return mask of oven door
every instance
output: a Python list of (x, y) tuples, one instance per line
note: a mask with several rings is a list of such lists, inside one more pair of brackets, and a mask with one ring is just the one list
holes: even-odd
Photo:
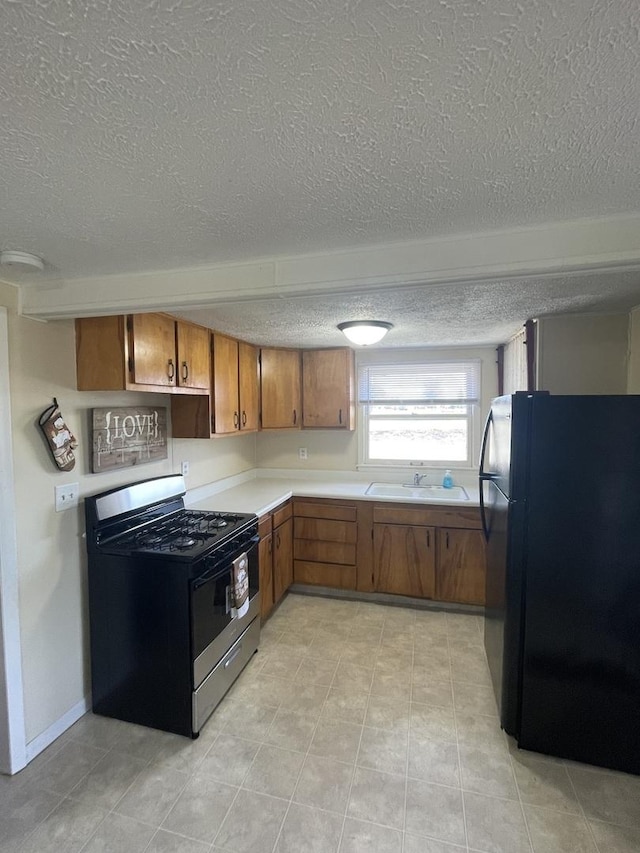
[[(224, 556), (221, 562), (213, 562), (210, 556), (204, 563), (202, 574), (191, 581), (191, 631), (194, 689), (198, 687), (255, 617), (259, 614), (260, 606), (258, 583), (258, 548), (257, 537), (250, 540), (245, 547)], [(236, 616), (232, 605), (233, 561), (243, 553), (247, 553), (249, 574), (249, 606), (247, 612), (241, 617)]]

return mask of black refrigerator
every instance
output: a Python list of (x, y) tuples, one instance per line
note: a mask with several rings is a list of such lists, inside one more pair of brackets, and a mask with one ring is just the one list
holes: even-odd
[(640, 396), (554, 396), (545, 392), (521, 393), (495, 398), (485, 426), (480, 463), (481, 510), (487, 546), (487, 577), (485, 623), (485, 646), (503, 728), (525, 749), (640, 774)]

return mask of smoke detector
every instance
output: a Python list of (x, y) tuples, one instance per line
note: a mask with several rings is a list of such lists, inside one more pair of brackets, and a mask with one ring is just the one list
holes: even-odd
[(41, 258), (33, 254), (21, 251), (11, 250), (3, 250), (0, 254), (0, 265), (14, 267), (18, 270), (32, 270), (42, 271), (44, 268), (44, 263)]

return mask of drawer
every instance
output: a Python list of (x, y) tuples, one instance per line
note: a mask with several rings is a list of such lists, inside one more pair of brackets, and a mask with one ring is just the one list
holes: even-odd
[(345, 565), (355, 565), (356, 561), (356, 548), (355, 544), (348, 544), (337, 542), (320, 541), (303, 539), (294, 539), (294, 558), (307, 561), (316, 562), (326, 562)]
[(299, 583), (346, 589), (356, 589), (356, 565), (348, 566), (325, 563), (308, 562), (300, 560), (294, 560), (294, 582)]
[(259, 535), (261, 539), (269, 535), (272, 531), (272, 517), (273, 516), (269, 515), (259, 517), (258, 525), (258, 529)]
[(295, 517), (294, 522), (294, 539), (303, 539), (318, 540), (330, 542), (355, 543), (357, 538), (357, 526), (354, 522)]
[(326, 504), (298, 501), (294, 501), (294, 515), (297, 517), (306, 517), (320, 519), (329, 519), (356, 522), (356, 507), (342, 504)]
[(258, 647), (260, 635), (260, 618), (254, 618), (251, 624), (228, 651), (215, 668), (192, 694), (192, 724), (193, 732), (197, 733), (224, 696)]
[(481, 523), (479, 509), (475, 507), (467, 509), (457, 509), (442, 507), (429, 507), (401, 506), (390, 504), (374, 504), (373, 519), (374, 523), (394, 524), (472, 529), (481, 529)]
[(273, 527), (274, 529), (279, 526), (292, 516), (292, 507), (290, 501), (274, 510), (272, 514), (273, 522)]

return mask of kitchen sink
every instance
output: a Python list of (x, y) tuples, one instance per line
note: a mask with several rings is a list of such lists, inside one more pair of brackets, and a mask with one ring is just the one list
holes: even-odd
[(431, 501), (436, 500), (447, 502), (468, 501), (470, 497), (463, 486), (454, 486), (450, 488), (446, 488), (440, 485), (425, 485), (378, 483), (370, 483), (364, 494), (376, 496), (420, 499)]

